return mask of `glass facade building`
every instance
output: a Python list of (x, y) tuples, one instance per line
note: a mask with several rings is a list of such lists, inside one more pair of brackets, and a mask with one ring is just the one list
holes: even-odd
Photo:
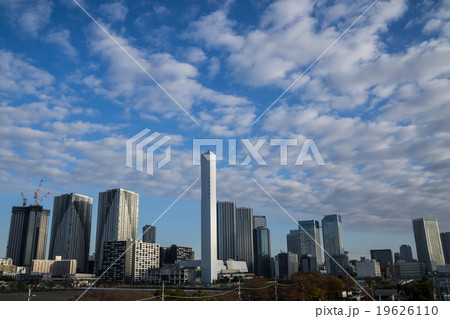
[(236, 203), (231, 201), (217, 201), (217, 259), (220, 260), (235, 259), (236, 253), (235, 249), (236, 225)]
[(271, 277), (271, 261), (270, 230), (263, 227), (259, 227), (253, 230), (254, 250), (254, 271), (255, 275), (260, 276)]
[(75, 259), (77, 262), (77, 272), (81, 273), (88, 272), (88, 262), (91, 234), (92, 211), (93, 199), (87, 196), (72, 193), (58, 196), (54, 198), (53, 214), (49, 250), (49, 259), (54, 260), (56, 256), (60, 256), (64, 259)]
[(114, 189), (99, 193), (97, 225), (96, 244), (96, 261), (97, 273), (101, 272), (103, 264), (103, 246), (105, 242), (116, 241), (137, 240), (138, 228), (139, 202), (139, 195), (131, 191), (120, 189)]
[(344, 254), (343, 232), (342, 229), (342, 217), (338, 214), (324, 216), (322, 220), (323, 244), (324, 249), (326, 253), (324, 255), (326, 268), (328, 273), (331, 273), (333, 260), (331, 259), (329, 255), (335, 259), (337, 259), (333, 256), (340, 256)]
[(43, 209), (43, 207), (39, 205), (34, 205), (30, 206), (17, 206), (12, 208), (12, 213), (7, 248), (5, 257), (13, 259), (13, 265), (20, 266), (30, 267), (33, 259), (45, 259), (46, 248), (47, 246), (48, 222), (49, 222), (50, 210)]
[(426, 272), (436, 271), (438, 265), (443, 265), (445, 264), (441, 241), (437, 219), (418, 218), (412, 220), (418, 260), (419, 262), (423, 262), (425, 265)]
[(236, 253), (235, 260), (242, 261), (246, 261), (248, 270), (249, 272), (253, 272), (253, 259), (254, 261), (253, 253), (254, 255), (253, 246), (253, 209), (248, 207), (237, 207), (236, 210), (236, 234), (235, 243), (236, 247), (235, 252)]
[(308, 220), (304, 221), (298, 221), (299, 229), (300, 249), (301, 255), (312, 255), (316, 262), (318, 268), (322, 263), (322, 256), (320, 244), (321, 243), (320, 234), (320, 223), (316, 220)]

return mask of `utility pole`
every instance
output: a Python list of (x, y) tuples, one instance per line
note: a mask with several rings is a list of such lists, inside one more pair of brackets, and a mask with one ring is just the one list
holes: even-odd
[(163, 281), (162, 290), (162, 301), (164, 301), (164, 295), (165, 281)]
[(241, 301), (241, 285), (240, 280), (239, 278), (238, 287), (238, 293), (239, 301)]
[(278, 301), (277, 284), (277, 281), (275, 281), (275, 286), (274, 284), (275, 288), (275, 301)]

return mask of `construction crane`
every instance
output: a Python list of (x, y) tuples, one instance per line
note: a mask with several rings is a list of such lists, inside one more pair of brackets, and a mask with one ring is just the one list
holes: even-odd
[(27, 204), (27, 198), (25, 198), (23, 193), (21, 193), (21, 194), (23, 201), (23, 206), (25, 207)]
[(43, 179), (41, 179), (38, 187), (35, 193), (34, 192), (35, 205), (38, 205), (38, 203), (39, 193), (38, 195), (41, 185), (42, 187)]
[[(40, 205), (43, 200), (51, 193), (49, 192), (41, 198), (39, 198), (39, 192), (43, 182), (43, 179), (41, 179), (38, 187), (35, 193), (34, 192), (34, 197), (35, 201), (34, 205)], [(23, 201), (23, 206), (26, 206), (27, 204), (27, 197), (26, 199), (23, 193), (21, 193), (21, 194)]]
[(51, 193), (49, 192), (39, 200), (39, 204)]

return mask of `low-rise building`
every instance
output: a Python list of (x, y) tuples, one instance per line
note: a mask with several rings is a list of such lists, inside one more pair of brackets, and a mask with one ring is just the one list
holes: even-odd
[(4, 264), (6, 265), (0, 265), (0, 272), (16, 272), (17, 267), (14, 265), (8, 265)]
[(201, 275), (200, 267), (192, 268), (186, 268), (178, 264), (165, 264), (162, 268), (148, 269), (148, 282), (151, 284), (161, 284), (164, 282), (170, 284), (179, 284), (192, 283), (200, 281)]
[(0, 258), (0, 266), (5, 265), (13, 265), (13, 261), (12, 258)]
[(361, 258), (361, 260), (360, 261), (356, 261), (356, 268), (357, 276), (358, 278), (373, 277), (381, 277), (381, 271), (379, 262), (372, 260)]
[(195, 256), (194, 252), (191, 247), (183, 247), (175, 245), (171, 245), (171, 247), (160, 247), (160, 267), (164, 264), (173, 264), (177, 261), (193, 261)]
[(397, 280), (408, 280), (412, 279), (414, 280), (418, 280), (422, 279), (425, 275), (425, 268), (423, 263), (419, 262), (405, 262), (401, 260), (400, 260), (394, 264), (394, 278)]
[(76, 273), (77, 262), (75, 259), (69, 260), (62, 260), (60, 256), (56, 256), (54, 260), (41, 260), (37, 259), (32, 261), (31, 273), (36, 274), (50, 274), (54, 277), (58, 277), (63, 275)]

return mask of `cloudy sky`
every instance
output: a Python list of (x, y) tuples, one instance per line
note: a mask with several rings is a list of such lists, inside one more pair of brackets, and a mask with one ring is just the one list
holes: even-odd
[[(42, 203), (47, 208), (53, 208), (53, 196), (75, 191), (94, 198), (92, 240), (95, 236), (98, 192), (120, 187), (140, 193), (140, 226), (153, 223), (163, 211), (199, 177), (199, 166), (192, 166), (192, 139), (197, 138), (224, 139), (225, 149), (229, 139), (237, 139), (237, 166), (230, 166), (226, 160), (218, 163), (218, 199), (237, 201), (238, 206), (253, 206), (255, 215), (267, 215), (272, 233), (272, 255), (286, 248), (286, 234), (297, 225), (256, 185), (255, 180), (297, 220), (322, 219), (324, 215), (338, 213), (343, 216), (345, 247), (353, 258), (369, 254), (370, 248), (390, 248), (397, 252), (399, 244), (414, 244), (411, 219), (418, 217), (438, 218), (441, 231), (450, 231), (449, 211), (450, 125), (450, 0), (416, 0), (306, 1), (283, 0), (275, 1), (77, 1), (102, 26), (104, 31), (72, 0), (0, 0), (0, 256), (5, 254), (12, 205), (21, 205), (21, 191), (31, 201), (41, 177), (45, 180), (40, 194), (51, 193)], [(162, 245), (178, 244), (192, 247), (200, 257), (200, 185), (198, 181), (157, 223), (157, 241)], [(172, 161), (152, 176), (125, 166), (125, 141), (145, 128), (171, 136)], [(303, 166), (294, 165), (300, 146), (288, 146), (288, 165), (280, 165), (280, 148), (269, 144), (273, 138), (295, 138), (301, 146), (306, 138), (313, 139), (327, 165), (319, 166), (313, 161), (305, 161)], [(259, 167), (254, 159), (247, 165), (241, 165), (248, 153), (240, 139), (248, 139), (254, 144), (261, 138), (267, 139), (260, 152), (267, 164)]]

